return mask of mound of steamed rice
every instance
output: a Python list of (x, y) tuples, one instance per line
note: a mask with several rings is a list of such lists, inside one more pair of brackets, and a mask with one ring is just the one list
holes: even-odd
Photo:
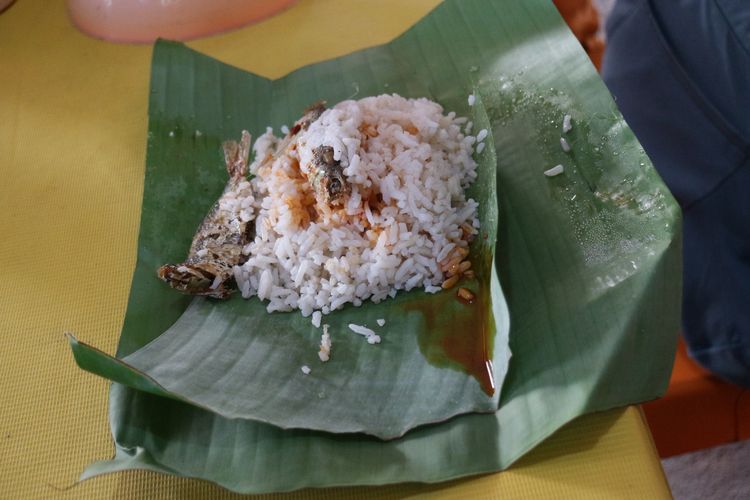
[[(385, 95), (345, 101), (328, 110), (296, 139), (296, 147), (272, 162), (266, 161), (280, 140), (269, 130), (254, 144), (255, 160), (251, 166), (253, 199), (242, 203), (255, 214), (256, 238), (242, 250), (249, 258), (233, 271), (243, 298), (256, 296), (268, 302), (268, 312), (299, 309), (305, 317), (320, 310), (324, 315), (349, 303), (358, 306), (368, 299), (378, 303), (400, 290), (422, 288), (433, 293), (439, 290), (446, 277), (439, 263), (460, 249), (465, 249), (478, 228), (477, 202), (465, 197), (464, 190), (476, 179), (476, 164), (472, 157), (475, 137), (461, 133), (467, 119), (444, 113), (441, 105), (426, 99), (406, 99), (396, 95)], [(340, 161), (351, 190), (341, 205), (332, 207), (316, 201), (313, 189), (300, 168), (312, 160), (312, 150), (321, 145), (332, 146), (335, 160)]]

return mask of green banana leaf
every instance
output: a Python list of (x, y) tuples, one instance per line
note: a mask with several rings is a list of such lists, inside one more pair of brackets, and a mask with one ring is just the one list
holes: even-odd
[[(232, 68), (175, 44), (157, 43), (154, 53), (147, 165), (138, 261), (117, 357), (124, 360), (169, 329), (191, 300), (152, 285), (154, 268), (164, 259), (145, 244), (164, 238), (146, 216), (176, 207), (196, 216), (168, 220), (174, 234), (186, 235), (184, 239), (164, 242), (166, 256), (180, 256), (205, 209), (225, 181), (216, 169), (197, 168), (218, 164), (218, 142), (244, 128), (257, 132), (267, 124), (288, 123), (306, 104), (323, 96), (336, 100), (391, 91), (431, 97), (450, 109), (461, 110), (460, 101), (474, 88), (484, 104), (494, 143), (499, 213), (494, 264), (510, 310), (510, 345), (513, 356), (496, 412), (460, 415), (440, 423), (418, 427), (390, 442), (362, 434), (336, 434), (306, 429), (288, 429), (255, 420), (227, 417), (189, 403), (165, 397), (175, 395), (151, 380), (73, 340), (77, 360), (86, 368), (120, 377), (110, 391), (110, 420), (117, 450), (114, 459), (90, 465), (83, 477), (136, 467), (206, 479), (240, 492), (284, 491), (303, 487), (412, 481), (430, 482), (503, 469), (564, 424), (582, 414), (655, 398), (666, 388), (679, 325), (680, 265), (680, 211), (630, 131), (582, 50), (548, 0), (448, 0), (391, 43), (304, 68), (273, 82)], [(181, 162), (206, 188), (200, 211), (179, 193), (186, 191), (181, 177), (164, 179), (163, 166)], [(565, 136), (573, 149), (566, 154), (559, 145), (563, 115), (570, 114), (574, 127)], [(557, 164), (565, 165), (564, 174), (547, 178), (542, 172)], [(494, 297), (502, 297), (496, 280), (490, 280)], [(444, 373), (462, 373), (450, 364)]]
[[(117, 362), (98, 351), (74, 340), (74, 352), (80, 365), (107, 378), (194, 404), (226, 417), (252, 419), (285, 428), (311, 429), (337, 433), (363, 432), (385, 439), (397, 438), (416, 426), (443, 421), (463, 412), (496, 412), (508, 361), (508, 311), (496, 277), (491, 275), (497, 231), (496, 160), (492, 144), (477, 157), (479, 179), (467, 194), (480, 202), (479, 218), (483, 234), (472, 243), (471, 254), (476, 278), (459, 284), (476, 292), (477, 299), (471, 304), (459, 301), (452, 289), (434, 295), (421, 291), (398, 294), (393, 300), (348, 307), (326, 316), (334, 346), (332, 359), (324, 365), (317, 357), (321, 331), (298, 312), (268, 314), (260, 299), (244, 300), (237, 294), (229, 301), (194, 298), (186, 310), (163, 308), (173, 302), (174, 291), (156, 279), (155, 271), (161, 263), (183, 260), (195, 229), (176, 232), (172, 221), (188, 217), (196, 228), (223, 189), (220, 183), (209, 195), (198, 179), (209, 174), (221, 180), (226, 178), (220, 144), (233, 124), (230, 119), (216, 122), (197, 116), (195, 125), (207, 139), (203, 145), (176, 135), (176, 121), (151, 115), (150, 140), (154, 149), (170, 149), (161, 163), (150, 164), (146, 175), (153, 178), (155, 191), (145, 196), (161, 200), (160, 210), (143, 210), (141, 226), (149, 230), (139, 241), (146, 254), (141, 264), (151, 275), (133, 283), (134, 293), (155, 295), (148, 318), (170, 314), (175, 322), (162, 335), (151, 320), (138, 326), (159, 337)], [(167, 55), (166, 65), (185, 55), (202, 62), (207, 71), (219, 66), (219, 62), (196, 56), (182, 46), (161, 42), (156, 50)], [(377, 331), (383, 341), (374, 347), (348, 328), (349, 324), (367, 325)], [(480, 97), (470, 110), (477, 130), (490, 126)], [(333, 103), (351, 93), (347, 87), (322, 90), (321, 98)], [(232, 100), (219, 86), (201, 89), (203, 99)], [(465, 91), (458, 90), (453, 99), (469, 112)], [(286, 109), (285, 123), (294, 123), (296, 112)], [(377, 87), (361, 83), (360, 92), (378, 92)], [(301, 372), (301, 366), (312, 367), (309, 376)], [(382, 328), (375, 321), (381, 317), (387, 320)], [(179, 158), (187, 151), (193, 161)], [(486, 365), (496, 359), (491, 372)]]

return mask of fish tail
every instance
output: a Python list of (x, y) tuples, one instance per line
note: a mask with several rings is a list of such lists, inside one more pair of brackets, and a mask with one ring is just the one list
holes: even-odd
[(183, 293), (195, 295), (200, 295), (223, 299), (228, 298), (232, 291), (225, 286), (225, 281), (223, 280), (218, 283), (214, 284), (216, 277), (199, 266), (184, 263), (179, 265), (170, 264), (164, 265), (159, 268), (157, 273), (159, 278), (164, 281), (171, 287)]
[(248, 168), (248, 164), (251, 142), (251, 137), (248, 131), (243, 130), (240, 142), (232, 141), (226, 141), (223, 145), (224, 155), (228, 173), (231, 179), (238, 180), (247, 176)]

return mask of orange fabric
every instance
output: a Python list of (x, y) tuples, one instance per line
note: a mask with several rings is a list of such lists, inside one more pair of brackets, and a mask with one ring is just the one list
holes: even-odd
[(750, 393), (737, 386), (719, 380), (697, 364), (688, 356), (684, 342), (680, 339), (668, 391), (663, 398), (644, 404), (643, 408), (660, 456), (665, 457), (736, 441), (738, 437), (739, 422), (738, 404), (742, 395), (745, 402), (745, 429), (746, 437), (750, 437)]
[(605, 46), (603, 40), (598, 35), (600, 25), (598, 12), (594, 6), (592, 0), (554, 0), (554, 3), (562, 16), (589, 55), (596, 68), (600, 69)]
[(750, 439), (750, 390), (745, 390), (740, 397), (737, 406), (737, 440), (745, 440)]

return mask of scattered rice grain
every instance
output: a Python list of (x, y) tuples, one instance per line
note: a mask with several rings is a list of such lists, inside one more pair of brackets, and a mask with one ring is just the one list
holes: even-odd
[(354, 332), (365, 337), (368, 343), (372, 345), (381, 342), (381, 338), (372, 330), (364, 326), (360, 325), (353, 324), (349, 324), (348, 327)]
[(458, 281), (460, 277), (461, 276), (455, 275), (445, 280), (441, 285), (443, 289), (449, 289), (453, 287)]
[(473, 292), (466, 288), (462, 287), (460, 287), (457, 291), (457, 296), (467, 302), (471, 302), (474, 300), (475, 296)]
[(565, 114), (563, 120), (562, 129), (563, 133), (567, 133), (568, 132), (572, 129), (571, 117), (569, 114)]
[(319, 328), (321, 323), (322, 318), (322, 314), (321, 311), (316, 311), (312, 313), (312, 318), (311, 322), (315, 328)]
[(330, 359), (330, 355), (331, 349), (332, 344), (330, 336), (328, 332), (329, 326), (328, 324), (323, 324), (323, 333), (321, 337), (320, 349), (318, 355), (321, 362), (326, 362)]
[(218, 288), (219, 286), (222, 282), (223, 281), (221, 276), (217, 275), (210, 286), (210, 290), (211, 288), (212, 290)]
[(563, 165), (559, 164), (545, 171), (544, 170), (544, 175), (550, 177), (556, 176), (563, 173), (564, 169)]

